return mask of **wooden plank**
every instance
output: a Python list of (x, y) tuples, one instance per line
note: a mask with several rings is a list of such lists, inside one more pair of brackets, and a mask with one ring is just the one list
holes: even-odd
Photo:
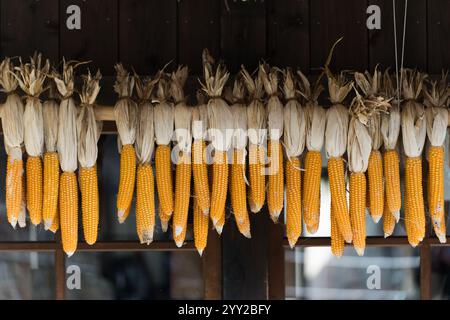
[(450, 7), (450, 0), (434, 0), (432, 1), (428, 1), (428, 19), (427, 17), (428, 25), (428, 72), (433, 73), (440, 73), (442, 69), (446, 70), (450, 69), (450, 41), (443, 41), (449, 38), (450, 30), (450, 21), (449, 17)]
[(60, 50), (61, 56), (70, 59), (85, 61), (89, 60), (93, 61), (87, 66), (92, 70), (100, 69), (103, 75), (114, 75), (114, 65), (118, 60), (118, 0), (97, 0), (93, 1), (73, 0), (60, 0), (60, 17), (61, 21), (66, 21), (66, 10), (69, 5), (78, 5), (81, 9), (81, 30), (68, 30), (65, 25), (61, 25)]
[(284, 233), (284, 224), (280, 223), (277, 224), (269, 223), (268, 228), (267, 256), (268, 262), (268, 300), (285, 300), (285, 261), (283, 241)]
[(356, 0), (315, 0), (310, 2), (311, 11), (310, 22), (311, 52), (311, 69), (317, 72), (324, 64), (327, 56), (334, 42), (341, 37), (345, 37), (335, 51), (331, 66), (334, 71), (350, 69), (359, 70), (366, 70), (368, 62), (368, 46), (367, 31), (365, 22), (366, 18), (366, 1)]
[[(405, 47), (404, 66), (426, 70), (427, 66), (426, 37), (426, 0), (415, 0), (408, 2), (408, 10), (406, 24)], [(373, 69), (378, 62), (383, 69), (388, 67), (395, 68), (394, 33), (392, 0), (369, 0), (369, 4), (374, 4), (380, 6), (381, 12), (381, 30), (369, 30), (369, 53), (370, 67)], [(397, 39), (398, 49), (398, 62), (400, 67), (401, 55), (405, 1), (396, 0)]]
[(228, 218), (222, 236), (223, 264), (223, 299), (234, 299), (243, 300), (250, 299), (263, 300), (268, 299), (268, 287), (267, 240), (267, 225), (271, 222), (266, 206), (259, 214), (250, 214), (251, 230), (252, 239), (247, 239), (239, 233), (233, 218)]
[(209, 300), (218, 300), (222, 299), (222, 246), (220, 237), (214, 230), (210, 230), (208, 237), (208, 243), (202, 260), (203, 264), (204, 292), (204, 299)]
[(229, 70), (233, 73), (239, 70), (241, 64), (243, 64), (251, 71), (257, 68), (259, 59), (266, 57), (266, 4), (264, 0), (246, 1), (239, 1), (223, 0), (221, 3), (221, 54)]
[(202, 60), (201, 56), (203, 48), (208, 48), (212, 55), (218, 58), (220, 54), (220, 7), (219, 0), (178, 0), (178, 57), (179, 63), (188, 65), (192, 74), (202, 75)]
[(15, 0), (3, 0), (0, 2), (1, 22), (1, 44), (2, 56), (21, 56), (26, 59), (36, 50), (42, 52), (44, 56), (50, 58), (53, 62), (57, 62), (59, 57), (59, 27), (58, 4), (53, 0), (23, 0), (19, 1)]
[(289, 66), (295, 68), (299, 68), (308, 74), (309, 70), (309, 40), (309, 1), (305, 0), (288, 0), (282, 1), (270, 0), (268, 3), (268, 50), (269, 62), (280, 67)]
[(119, 57), (121, 62), (128, 66), (133, 66), (138, 73), (143, 74), (153, 73), (164, 66), (167, 62), (172, 61), (176, 64), (176, 57), (177, 49), (176, 45), (177, 11), (177, 5), (176, 0), (119, 0)]

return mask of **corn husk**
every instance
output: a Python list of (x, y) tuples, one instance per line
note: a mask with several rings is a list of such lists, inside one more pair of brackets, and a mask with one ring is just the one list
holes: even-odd
[(191, 108), (186, 105), (183, 88), (187, 78), (188, 72), (187, 67), (179, 67), (176, 72), (172, 73), (172, 78), (170, 90), (175, 103), (174, 111), (175, 113), (175, 137), (179, 151), (190, 154), (191, 153), (192, 139), (191, 129), (192, 121), (192, 115)]
[(395, 92), (391, 76), (389, 74), (388, 70), (386, 70), (383, 76), (383, 81), (382, 94), (387, 101), (392, 101), (392, 103), (388, 113), (381, 113), (381, 126), (380, 130), (383, 138), (384, 146), (386, 150), (394, 150), (396, 147), (400, 131), (401, 123), (401, 118), (399, 105), (399, 101), (396, 101), (395, 96)]
[(197, 92), (197, 97), (198, 105), (192, 108), (192, 136), (194, 140), (208, 140), (207, 134), (208, 124), (208, 120), (207, 105), (205, 102), (205, 98), (202, 91)]
[(324, 88), (320, 85), (316, 85), (312, 90), (309, 81), (302, 72), (298, 71), (298, 74), (301, 80), (299, 84), (300, 86), (299, 92), (306, 100), (305, 112), (306, 130), (306, 146), (309, 151), (315, 151), (320, 152), (324, 142), (324, 136), (326, 121), (326, 112), (324, 108), (318, 104), (318, 98)]
[(294, 157), (299, 157), (303, 152), (305, 146), (306, 130), (306, 115), (304, 110), (297, 99), (293, 76), (291, 70), (287, 70), (285, 73), (284, 86), (284, 91), (287, 102), (283, 110), (284, 120), (284, 134), (283, 139), (288, 159)]
[[(245, 92), (244, 85), (242, 80), (236, 80), (233, 87), (232, 96), (232, 105), (230, 106), (233, 117), (233, 127), (234, 131), (233, 135), (232, 144), (233, 149), (242, 150), (246, 150), (248, 140), (247, 131), (247, 107), (244, 98)], [(245, 157), (241, 160), (245, 161)]]
[(154, 124), (155, 136), (157, 145), (169, 145), (171, 141), (174, 130), (174, 108), (173, 103), (168, 101), (169, 90), (170, 90), (169, 86), (170, 84), (166, 78), (167, 77), (162, 77), (158, 83), (157, 90), (156, 94), (157, 102), (154, 107)]
[(138, 110), (137, 105), (131, 98), (134, 87), (134, 79), (124, 68), (121, 63), (114, 66), (117, 73), (116, 82), (114, 85), (114, 89), (120, 98), (114, 106), (114, 115), (118, 133), (120, 139), (121, 145), (133, 145), (135, 141), (136, 135), (137, 120)]
[(281, 138), (283, 131), (283, 105), (280, 100), (278, 96), (278, 76), (279, 70), (275, 68), (271, 68), (270, 70), (266, 70), (266, 67), (260, 63), (259, 70), (259, 74), (261, 78), (266, 92), (269, 98), (267, 103), (266, 110), (267, 115), (268, 137), (271, 140), (278, 140)]
[[(7, 96), (6, 100), (2, 107), (2, 125), (5, 150), (9, 157), (10, 165), (15, 161), (22, 161), (22, 151), (21, 147), (24, 139), (24, 106), (21, 99), (16, 92), (18, 84), (17, 80), (14, 74), (14, 67), (9, 57), (0, 63), (0, 84), (2, 87), (2, 91), (6, 92)], [(8, 221), (14, 229), (19, 221), (19, 227), (25, 227), (26, 206), (23, 197), (22, 202), (22, 208), (17, 217), (15, 212), (8, 212)], [(16, 179), (11, 176), (11, 172), (7, 172), (9, 174), (6, 178), (6, 192), (10, 192), (9, 196), (13, 197), (13, 189), (12, 182)], [(23, 170), (18, 178), (22, 180)]]
[(50, 82), (49, 95), (47, 100), (43, 104), (43, 114), (44, 136), (44, 140), (45, 152), (56, 152), (57, 146), (58, 129), (59, 113), (59, 104), (57, 101), (58, 96), (56, 88), (54, 82)]

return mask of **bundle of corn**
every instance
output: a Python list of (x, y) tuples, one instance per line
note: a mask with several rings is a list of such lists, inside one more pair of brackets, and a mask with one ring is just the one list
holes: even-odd
[(249, 174), (250, 194), (249, 198), (250, 210), (254, 213), (259, 212), (263, 206), (265, 201), (265, 170), (264, 165), (265, 161), (264, 146), (263, 148), (266, 128), (266, 112), (262, 103), (263, 87), (261, 76), (259, 73), (254, 80), (252, 77), (242, 65), (241, 73), (249, 94), (250, 102), (247, 108), (248, 129), (249, 149)]
[(82, 219), (85, 240), (87, 244), (92, 245), (97, 241), (97, 236), (99, 220), (99, 198), (97, 172), (96, 164), (98, 153), (98, 149), (97, 145), (102, 129), (102, 122), (97, 122), (95, 118), (94, 107), (95, 101), (100, 90), (99, 82), (101, 78), (101, 74), (98, 70), (94, 77), (89, 73), (83, 77), (83, 86), (80, 94), (79, 94), (81, 102), (80, 109), (77, 120), (78, 146), (78, 156), (80, 167), (79, 172), (79, 176), (81, 195)]
[(192, 167), (194, 182), (194, 187), (199, 209), (207, 216), (209, 216), (210, 206), (210, 193), (208, 177), (208, 171), (206, 157), (206, 133), (208, 126), (208, 119), (207, 108), (204, 95), (200, 90), (197, 94), (197, 99), (198, 105), (192, 108), (192, 134), (193, 138), (192, 151)]
[(148, 246), (153, 240), (155, 221), (154, 177), (151, 162), (154, 149), (154, 109), (151, 100), (154, 87), (159, 80), (160, 72), (153, 79), (149, 77), (141, 78), (136, 74), (134, 75), (137, 95), (139, 100), (138, 109), (138, 118), (136, 140), (136, 151), (138, 162), (136, 189), (136, 221), (137, 233), (141, 244), (146, 243)]
[[(383, 215), (383, 222), (384, 236), (387, 237), (393, 234), (395, 225), (400, 219), (401, 198), (399, 160), (399, 156), (396, 149), (398, 137), (400, 132), (401, 118), (400, 114), (399, 101), (392, 101), (391, 106), (388, 113), (381, 114), (381, 131), (384, 142), (383, 164), (385, 181), (385, 209)], [(382, 94), (387, 101), (393, 100), (395, 95), (392, 79), (387, 69), (383, 76)]]
[(346, 80), (344, 74), (334, 75), (326, 68), (330, 98), (332, 105), (327, 111), (326, 118), (325, 143), (325, 147), (328, 159), (328, 170), (331, 198), (331, 205), (334, 215), (331, 219), (336, 219), (336, 223), (340, 233), (346, 242), (350, 243), (353, 237), (346, 195), (346, 187), (343, 158), (342, 157), (346, 150), (349, 116), (347, 108), (342, 103), (352, 88), (353, 83)]
[(213, 169), (210, 216), (217, 233), (221, 234), (225, 221), (225, 209), (228, 180), (228, 164), (227, 153), (231, 146), (233, 122), (233, 116), (229, 106), (221, 97), (224, 86), (228, 79), (229, 74), (223, 65), (218, 65), (214, 73), (210, 64), (204, 64), (205, 82), (202, 87), (209, 97), (207, 108), (208, 113), (209, 133), (212, 145), (214, 148)]
[(128, 216), (132, 201), (135, 186), (136, 164), (136, 157), (134, 145), (136, 135), (137, 117), (137, 104), (131, 98), (134, 86), (134, 79), (124, 68), (120, 63), (115, 66), (117, 74), (114, 89), (119, 96), (119, 100), (114, 107), (114, 116), (119, 136), (119, 140), (121, 147), (119, 188), (117, 198), (117, 206), (119, 223), (123, 223)]
[(189, 208), (191, 177), (191, 154), (192, 138), (191, 131), (192, 117), (191, 108), (186, 105), (183, 88), (188, 76), (188, 68), (179, 66), (176, 72), (172, 72), (170, 91), (175, 103), (175, 136), (177, 143), (176, 177), (175, 184), (175, 201), (173, 223), (173, 237), (177, 247), (181, 247), (184, 242), (186, 233)]
[(54, 233), (59, 229), (59, 219), (58, 204), (60, 165), (57, 150), (56, 151), (57, 144), (59, 113), (59, 105), (57, 101), (58, 95), (54, 82), (52, 81), (49, 85), (48, 99), (43, 104), (44, 143), (45, 147), (44, 160), (43, 202), (43, 217), (45, 230), (49, 230)]
[(20, 66), (16, 68), (18, 71), (17, 79), (20, 87), (26, 93), (27, 97), (24, 114), (24, 138), (25, 146), (28, 156), (26, 165), (27, 183), (27, 206), (32, 224), (37, 225), (41, 223), (42, 219), (43, 187), (43, 178), (42, 157), (44, 149), (44, 135), (42, 103), (39, 98), (44, 89), (44, 83), (49, 71), (50, 65), (48, 60), (42, 66), (42, 57), (39, 53), (32, 58), (30, 63), (24, 64), (20, 60)]
[(367, 72), (365, 74), (357, 72), (355, 74), (355, 81), (364, 96), (365, 103), (369, 113), (367, 116), (367, 125), (372, 143), (372, 150), (370, 154), (368, 167), (369, 197), (369, 212), (374, 222), (378, 223), (383, 214), (384, 208), (384, 189), (383, 176), (382, 157), (379, 150), (382, 143), (381, 128), (381, 116), (380, 112), (385, 110), (389, 107), (389, 103), (386, 104), (383, 97), (377, 95), (380, 87), (381, 79), (381, 73), (375, 68), (373, 76)]
[(411, 70), (403, 70), (403, 94), (405, 101), (402, 107), (402, 112), (401, 121), (404, 150), (406, 155), (405, 176), (405, 225), (409, 243), (415, 247), (422, 241), (425, 235), (425, 216), (422, 183), (422, 158), (421, 156), (426, 136), (426, 123), (424, 106), (417, 101), (422, 91), (422, 87), (425, 76), (419, 72)]
[[(8, 156), (7, 162), (6, 181), (6, 202), (7, 218), (12, 227), (15, 228), (19, 220), (24, 223), (19, 223), (19, 227), (25, 227), (25, 212), (22, 208), (22, 204), (24, 200), (22, 196), (23, 190), (23, 168), (22, 151), (21, 147), (24, 137), (24, 106), (21, 99), (16, 92), (18, 84), (14, 71), (14, 67), (9, 57), (0, 63), (0, 84), (7, 95), (6, 101), (3, 105), (2, 112), (2, 124), (5, 148)], [(24, 217), (18, 218), (22, 215)]]
[(365, 105), (362, 97), (355, 88), (356, 96), (352, 102), (349, 110), (351, 117), (349, 127), (347, 148), (350, 174), (350, 200), (349, 207), (353, 238), (354, 247), (358, 255), (360, 256), (364, 255), (366, 235), (365, 213), (366, 201), (366, 178), (365, 173), (368, 168), (372, 142), (367, 125), (370, 117), (371, 110)]
[(168, 228), (168, 224), (174, 210), (173, 189), (171, 161), (171, 142), (174, 129), (174, 108), (172, 103), (168, 101), (168, 97), (170, 88), (170, 84), (166, 76), (162, 74), (158, 84), (156, 95), (157, 104), (154, 107), (154, 127), (157, 147), (155, 154), (155, 163), (156, 183), (159, 202), (159, 215), (162, 229), (165, 233)]
[(433, 81), (430, 87), (424, 89), (426, 111), (425, 111), (427, 126), (427, 135), (431, 145), (428, 151), (429, 170), (428, 175), (428, 185), (427, 183), (429, 213), (433, 224), (434, 231), (441, 243), (446, 243), (445, 213), (444, 208), (444, 173), (445, 151), (444, 144), (446, 136), (448, 121), (448, 111), (446, 107), (447, 100), (450, 95), (450, 90), (447, 83), (447, 74), (444, 74), (439, 82)]
[(268, 66), (260, 65), (259, 68), (265, 90), (269, 98), (267, 104), (266, 110), (267, 114), (268, 134), (268, 149), (269, 167), (267, 172), (269, 176), (267, 200), (268, 207), (271, 218), (276, 223), (283, 208), (284, 196), (284, 184), (283, 177), (284, 173), (283, 166), (283, 153), (280, 141), (283, 131), (283, 105), (278, 96), (278, 74), (279, 70), (276, 68), (267, 69)]
[(77, 178), (75, 172), (77, 169), (77, 149), (78, 144), (76, 124), (77, 120), (77, 108), (73, 98), (74, 84), (74, 69), (77, 65), (70, 62), (63, 61), (63, 74), (54, 73), (53, 77), (61, 97), (59, 112), (57, 147), (61, 168), (63, 172), (60, 177), (59, 199), (60, 224), (63, 249), (66, 254), (70, 257), (76, 251), (78, 239), (78, 193)]
[(241, 77), (234, 81), (231, 110), (233, 117), (234, 127), (233, 141), (232, 139), (233, 154), (231, 174), (231, 184), (230, 188), (231, 194), (231, 202), (237, 226), (241, 234), (242, 234), (247, 238), (251, 238), (250, 222), (249, 219), (247, 206), (246, 191), (245, 163), (246, 159), (247, 133), (247, 107), (244, 98), (245, 94), (244, 85)]
[(312, 89), (307, 78), (299, 70), (300, 81), (299, 83), (300, 87), (299, 93), (306, 99), (305, 115), (306, 127), (306, 143), (307, 151), (305, 159), (304, 187), (303, 194), (304, 220), (308, 232), (314, 234), (318, 230), (320, 218), (320, 196), (321, 192), (320, 187), (321, 182), (322, 164), (321, 150), (323, 145), (326, 117), (326, 112), (324, 108), (318, 105), (318, 98), (324, 87), (316, 83)]
[(207, 244), (209, 222), (210, 196), (208, 170), (206, 158), (206, 136), (208, 125), (208, 120), (207, 107), (205, 102), (205, 98), (202, 92), (198, 90), (197, 97), (198, 105), (192, 108), (192, 135), (194, 140), (192, 146), (192, 167), (194, 182), (195, 197), (194, 198), (194, 235), (195, 245), (200, 255), (201, 256)]
[(285, 145), (287, 158), (286, 163), (286, 232), (290, 247), (293, 248), (301, 234), (302, 230), (302, 216), (301, 169), (300, 160), (299, 158), (303, 151), (305, 144), (306, 126), (305, 115), (304, 111), (299, 102), (296, 93), (292, 71), (288, 68), (284, 73), (284, 91), (287, 102), (284, 108), (284, 133), (283, 140)]

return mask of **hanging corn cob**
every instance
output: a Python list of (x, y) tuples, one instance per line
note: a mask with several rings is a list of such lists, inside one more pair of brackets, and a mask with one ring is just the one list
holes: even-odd
[(414, 247), (418, 245), (423, 239), (425, 235), (425, 216), (422, 183), (422, 158), (421, 156), (426, 136), (426, 121), (425, 117), (424, 106), (417, 101), (422, 91), (424, 75), (416, 71), (410, 70), (403, 70), (403, 94), (405, 101), (402, 107), (402, 112), (401, 119), (403, 143), (406, 156), (405, 175), (405, 224), (409, 243)]
[(27, 206), (32, 224), (37, 225), (42, 222), (43, 184), (43, 178), (42, 157), (44, 149), (44, 132), (43, 123), (42, 104), (39, 97), (44, 89), (44, 83), (49, 71), (50, 65), (48, 59), (43, 66), (41, 54), (34, 56), (29, 64), (24, 64), (20, 60), (20, 67), (17, 68), (18, 72), (18, 82), (21, 88), (27, 95), (27, 100), (24, 113), (24, 138), (25, 146), (28, 156), (26, 165), (27, 183)]
[(62, 243), (64, 252), (70, 257), (76, 251), (78, 239), (78, 191), (77, 180), (75, 172), (77, 169), (77, 132), (76, 128), (77, 110), (73, 97), (74, 83), (74, 68), (77, 66), (72, 63), (63, 61), (63, 72), (61, 75), (54, 71), (53, 77), (61, 97), (59, 112), (57, 147), (61, 168), (63, 172), (60, 177), (59, 196), (59, 209), (61, 233)]
[(78, 146), (78, 157), (80, 166), (79, 171), (79, 178), (81, 194), (82, 221), (84, 233), (84, 237), (87, 244), (92, 245), (97, 241), (99, 218), (99, 199), (97, 170), (96, 161), (97, 163), (98, 149), (97, 145), (102, 129), (102, 122), (95, 119), (94, 107), (97, 96), (100, 90), (99, 82), (101, 78), (101, 74), (98, 70), (94, 77), (89, 73), (83, 77), (83, 86), (80, 94), (79, 94), (81, 102), (80, 109), (77, 120)]
[(142, 78), (134, 74), (137, 96), (139, 100), (138, 111), (138, 118), (136, 138), (136, 152), (138, 163), (136, 189), (136, 221), (137, 233), (141, 244), (149, 244), (153, 241), (153, 237), (155, 224), (155, 197), (153, 168), (151, 164), (154, 148), (154, 108), (151, 101), (153, 90), (161, 75), (159, 72), (153, 80), (151, 77)]
[[(384, 209), (384, 189), (383, 176), (382, 157), (379, 150), (382, 143), (382, 139), (380, 127), (381, 125), (381, 116), (379, 112), (373, 112), (367, 120), (367, 125), (372, 143), (372, 150), (370, 154), (368, 168), (368, 178), (369, 212), (374, 222), (377, 223), (382, 217)], [(375, 68), (373, 76), (366, 72), (365, 74), (357, 72), (355, 74), (355, 81), (367, 101), (364, 103), (369, 103), (370, 100), (374, 103), (378, 102), (377, 96), (380, 85), (381, 77), (381, 73)], [(371, 109), (371, 103), (367, 106)]]
[(352, 88), (352, 82), (348, 82), (345, 78), (344, 74), (334, 75), (326, 68), (327, 73), (330, 98), (332, 105), (327, 111), (326, 118), (325, 143), (325, 147), (328, 159), (328, 170), (331, 198), (338, 228), (344, 239), (349, 244), (352, 240), (352, 228), (347, 204), (346, 191), (346, 186), (344, 170), (344, 165), (342, 157), (346, 150), (348, 127), (348, 110), (342, 103)]
[(268, 69), (268, 66), (260, 64), (259, 69), (265, 90), (269, 98), (266, 107), (268, 130), (268, 156), (269, 160), (268, 175), (268, 185), (267, 202), (270, 216), (275, 224), (283, 208), (284, 194), (284, 185), (283, 154), (280, 141), (283, 131), (283, 106), (278, 96), (278, 74), (279, 70), (275, 68)]
[(244, 98), (245, 93), (242, 78), (238, 78), (234, 83), (232, 95), (233, 104), (231, 106), (231, 111), (233, 115), (234, 131), (232, 142), (233, 152), (233, 156), (231, 168), (231, 184), (230, 188), (231, 196), (231, 203), (237, 226), (241, 234), (242, 234), (247, 238), (251, 238), (250, 220), (248, 214), (246, 192), (245, 162), (246, 160), (247, 133), (247, 107)]
[(444, 145), (448, 123), (448, 112), (446, 105), (450, 92), (447, 82), (447, 74), (444, 74), (439, 82), (433, 81), (429, 87), (424, 89), (425, 101), (426, 108), (425, 112), (427, 125), (427, 135), (431, 145), (428, 152), (429, 169), (427, 187), (429, 212), (433, 225), (434, 231), (441, 243), (446, 243), (446, 235), (444, 203), (444, 173), (445, 151)]
[(23, 170), (22, 150), (21, 147), (24, 137), (24, 106), (21, 99), (16, 92), (18, 84), (14, 71), (14, 67), (9, 57), (0, 63), (0, 84), (7, 95), (6, 101), (3, 105), (2, 112), (2, 127), (3, 131), (5, 148), (8, 155), (6, 175), (6, 208), (8, 221), (14, 229), (20, 219), (24, 224), (19, 223), (19, 227), (25, 227), (25, 221), (24, 216), (21, 220), (19, 216), (25, 214), (22, 209), (22, 201), (24, 200), (22, 196)]
[(168, 224), (174, 210), (173, 189), (173, 183), (171, 163), (171, 149), (170, 145), (174, 129), (174, 108), (172, 103), (168, 101), (168, 97), (170, 88), (170, 84), (166, 76), (163, 73), (158, 83), (156, 96), (157, 102), (154, 108), (154, 127), (157, 147), (155, 154), (155, 163), (156, 183), (159, 202), (159, 215), (162, 229), (165, 233), (168, 228)]
[(196, 196), (194, 197), (193, 220), (194, 238), (195, 246), (200, 256), (202, 256), (203, 252), (207, 245), (208, 232), (209, 224), (209, 214), (204, 214), (198, 205), (198, 197)]
[(117, 198), (117, 206), (119, 223), (123, 223), (128, 216), (132, 202), (135, 184), (136, 166), (136, 157), (134, 145), (136, 135), (137, 117), (137, 105), (131, 98), (134, 86), (134, 80), (121, 64), (117, 64), (115, 67), (117, 74), (114, 89), (119, 96), (119, 100), (114, 107), (114, 115), (119, 136), (121, 148), (120, 153), (120, 169), (119, 188)]
[(59, 105), (56, 100), (58, 96), (54, 81), (51, 81), (49, 88), (49, 98), (43, 104), (44, 143), (45, 149), (43, 165), (44, 165), (43, 172), (43, 217), (45, 230), (49, 230), (55, 233), (59, 227), (58, 200), (60, 167), (58, 155), (56, 150), (57, 144), (59, 113)]
[(284, 132), (283, 139), (286, 150), (287, 159), (286, 160), (286, 204), (285, 208), (286, 212), (286, 234), (291, 248), (293, 248), (301, 234), (302, 230), (302, 218), (301, 167), (299, 158), (303, 151), (305, 145), (306, 125), (305, 114), (303, 109), (297, 99), (292, 70), (288, 69), (284, 73), (284, 91), (287, 102), (284, 108)]
[(249, 93), (250, 102), (247, 108), (248, 129), (249, 147), (249, 180), (250, 188), (249, 203), (251, 212), (256, 213), (260, 211), (264, 204), (265, 200), (265, 156), (263, 147), (266, 129), (266, 111), (262, 102), (263, 86), (260, 72), (254, 80), (242, 65), (241, 72), (245, 84)]
[(320, 191), (322, 167), (322, 161), (321, 150), (323, 145), (326, 117), (326, 110), (321, 106), (319, 106), (317, 101), (320, 94), (323, 90), (323, 86), (316, 83), (312, 89), (307, 78), (299, 70), (298, 74), (300, 78), (300, 93), (306, 100), (305, 114), (306, 128), (306, 143), (307, 151), (305, 159), (304, 186), (303, 194), (304, 222), (309, 233), (313, 234), (317, 232), (319, 226), (320, 216)]
[[(229, 74), (223, 65), (218, 65), (214, 73), (210, 64), (204, 64), (205, 83), (201, 85), (209, 97), (207, 108), (208, 114), (209, 132), (211, 139), (212, 146), (214, 147), (213, 170), (210, 213), (213, 224), (217, 232), (221, 235), (225, 220), (225, 209), (228, 179), (228, 161), (227, 152), (231, 146), (233, 122), (233, 116), (229, 106), (221, 97), (224, 86), (228, 79)], [(206, 51), (203, 55), (209, 55)]]
[(208, 127), (207, 118), (207, 108), (204, 95), (199, 91), (197, 94), (198, 105), (192, 109), (192, 134), (193, 138), (192, 151), (192, 167), (194, 182), (194, 187), (199, 209), (207, 216), (209, 216), (210, 206), (210, 193), (208, 177), (208, 171), (206, 157), (206, 132)]
[(188, 71), (187, 67), (179, 67), (176, 72), (172, 72), (170, 91), (175, 103), (175, 135), (177, 143), (176, 147), (177, 149), (176, 175), (175, 186), (175, 201), (173, 221), (173, 237), (177, 247), (181, 247), (184, 242), (187, 228), (187, 224), (189, 209), (191, 177), (191, 154), (192, 138), (191, 131), (192, 117), (191, 108), (186, 105), (183, 88), (187, 79)]
[(333, 255), (337, 257), (341, 257), (343, 255), (345, 247), (345, 242), (343, 237), (338, 227), (336, 216), (336, 212), (331, 201), (330, 213), (331, 227), (331, 251)]
[(396, 222), (395, 217), (391, 212), (388, 206), (386, 200), (385, 202), (385, 206), (383, 214), (383, 226), (384, 238), (386, 238), (392, 235), (394, 231)]
[[(383, 165), (385, 181), (385, 200), (388, 211), (395, 217), (396, 224), (400, 220), (401, 199), (400, 181), (399, 156), (396, 147), (400, 130), (401, 120), (399, 104), (399, 101), (392, 101), (391, 106), (388, 113), (381, 113), (381, 132), (384, 142)], [(395, 91), (393, 87), (392, 79), (387, 70), (386, 70), (383, 76), (382, 94), (387, 101), (393, 100), (395, 95)], [(385, 218), (390, 220), (390, 216)]]

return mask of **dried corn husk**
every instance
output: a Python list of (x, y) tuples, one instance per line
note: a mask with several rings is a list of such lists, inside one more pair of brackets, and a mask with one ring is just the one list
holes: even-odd
[[(24, 106), (21, 99), (16, 92), (18, 84), (17, 80), (14, 74), (14, 67), (9, 57), (0, 63), (0, 84), (2, 87), (2, 91), (6, 92), (7, 96), (6, 101), (3, 105), (2, 110), (2, 124), (5, 149), (8, 155), (11, 164), (15, 161), (22, 162), (22, 151), (21, 146), (24, 139)], [(19, 212), (12, 212), (7, 208), (8, 221), (14, 229), (19, 219), (19, 227), (25, 227), (25, 211), (24, 209)], [(22, 181), (23, 171), (19, 175), (19, 177), (12, 177), (9, 171), (6, 180), (6, 192), (11, 193), (7, 196), (14, 197), (13, 190), (12, 181)], [(22, 194), (21, 188), (16, 188)], [(22, 205), (23, 209), (26, 206)], [(22, 202), (24, 205), (24, 198)]]
[[(244, 84), (241, 78), (235, 81), (232, 93), (232, 105), (230, 106), (233, 117), (233, 121), (234, 125), (233, 128), (234, 130), (232, 142), (232, 148), (239, 150), (244, 150), (244, 155), (246, 150), (248, 140), (247, 131), (247, 107), (244, 98), (245, 93)], [(242, 160), (245, 164), (245, 156)]]
[(269, 72), (262, 63), (259, 67), (259, 73), (263, 83), (266, 92), (269, 98), (266, 109), (267, 109), (267, 113), (268, 137), (271, 140), (278, 140), (281, 138), (283, 131), (283, 105), (280, 100), (278, 96), (278, 74), (279, 70), (276, 68), (271, 68)]
[(197, 97), (198, 105), (192, 108), (192, 135), (194, 140), (208, 140), (207, 133), (208, 125), (208, 121), (207, 104), (205, 103), (205, 99), (204, 95), (201, 91), (197, 91)]
[(172, 97), (174, 98), (175, 104), (174, 110), (175, 114), (175, 136), (177, 143), (177, 147), (181, 152), (190, 153), (191, 151), (192, 140), (191, 129), (191, 121), (192, 119), (191, 108), (186, 105), (183, 89), (185, 83), (187, 78), (188, 72), (187, 67), (179, 67), (176, 72), (172, 73), (172, 80), (170, 89)]
[(44, 144), (46, 152), (56, 152), (57, 146), (58, 129), (59, 113), (59, 104), (57, 100), (59, 96), (54, 82), (51, 82), (49, 89), (49, 96), (47, 100), (43, 104), (43, 115), (44, 137)]
[(163, 77), (159, 80), (156, 94), (157, 102), (154, 107), (154, 125), (156, 141), (157, 145), (169, 145), (172, 139), (174, 128), (174, 108), (173, 103), (168, 101), (168, 97), (170, 88), (170, 84), (166, 78), (167, 77)]
[(392, 101), (392, 103), (388, 113), (381, 113), (381, 126), (380, 130), (384, 141), (384, 146), (386, 150), (394, 150), (396, 147), (400, 131), (401, 122), (401, 118), (399, 105), (399, 101), (394, 100), (395, 98), (395, 92), (391, 76), (389, 74), (388, 70), (386, 70), (383, 76), (383, 83), (382, 94), (387, 101)]

